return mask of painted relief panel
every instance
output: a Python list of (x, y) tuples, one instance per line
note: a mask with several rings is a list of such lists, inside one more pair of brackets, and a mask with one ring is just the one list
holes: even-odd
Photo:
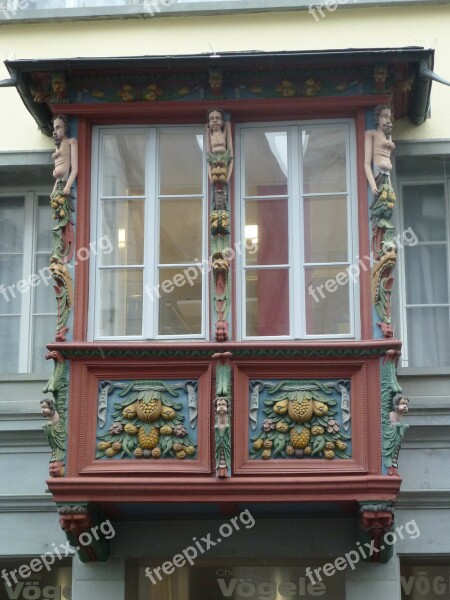
[(254, 460), (283, 459), (310, 459), (344, 460), (352, 457), (350, 379), (328, 380), (275, 380), (271, 381), (249, 380), (249, 457)]
[(177, 459), (182, 460), (197, 459), (197, 410), (198, 384), (197, 380), (163, 380), (110, 381), (100, 380), (98, 392), (97, 438), (96, 458), (102, 460), (134, 459), (151, 460)]

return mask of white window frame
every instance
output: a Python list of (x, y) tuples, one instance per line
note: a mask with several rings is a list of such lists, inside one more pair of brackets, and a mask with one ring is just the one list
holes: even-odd
[[(243, 123), (236, 126), (236, 167), (236, 188), (237, 222), (236, 231), (241, 240), (245, 240), (245, 200), (245, 190), (242, 173), (244, 169), (241, 146), (241, 132), (245, 129), (260, 129), (265, 131), (285, 129), (288, 133), (288, 159), (290, 166), (288, 170), (288, 192), (289, 268), (289, 314), (290, 334), (282, 336), (246, 336), (245, 274), (243, 253), (237, 255), (237, 298), (241, 299), (237, 311), (238, 338), (242, 340), (270, 340), (279, 341), (295, 339), (313, 340), (311, 339), (360, 339), (361, 334), (360, 311), (360, 290), (359, 279), (349, 278), (349, 290), (350, 332), (346, 334), (334, 334), (306, 335), (306, 324), (304, 268), (306, 264), (304, 260), (304, 248), (299, 235), (295, 233), (296, 225), (304, 226), (303, 211), (303, 174), (301, 168), (295, 168), (300, 143), (299, 136), (303, 127), (310, 129), (336, 125), (348, 125), (347, 146), (347, 200), (348, 262), (342, 263), (343, 271), (350, 264), (359, 262), (358, 203), (356, 173), (356, 141), (354, 119), (315, 120)], [(326, 194), (307, 194), (307, 197)], [(295, 317), (296, 313), (301, 315), (301, 319)], [(339, 266), (339, 262), (332, 265)], [(270, 268), (277, 267), (270, 264)]]
[[(88, 321), (88, 341), (104, 341), (177, 340), (205, 339), (208, 334), (209, 312), (207, 302), (209, 286), (209, 276), (207, 269), (203, 269), (202, 294), (202, 325), (201, 332), (197, 334), (169, 335), (158, 335), (159, 315), (159, 299), (152, 301), (145, 291), (147, 285), (153, 290), (158, 284), (157, 278), (160, 263), (155, 260), (159, 253), (159, 222), (160, 187), (160, 171), (157, 156), (158, 133), (182, 131), (195, 131), (197, 135), (204, 134), (204, 127), (199, 125), (155, 125), (141, 126), (129, 125), (125, 126), (94, 126), (92, 137), (92, 170), (91, 199), (91, 237), (101, 238), (101, 222), (99, 217), (100, 205), (100, 175), (102, 166), (101, 145), (101, 135), (138, 131), (147, 131), (145, 173), (144, 210), (145, 214), (144, 232), (153, 234), (144, 236), (144, 243), (142, 336), (102, 336), (97, 333), (100, 322), (100, 302), (98, 290), (100, 290), (98, 256), (91, 256), (89, 281), (90, 287)], [(198, 261), (206, 261), (208, 245), (208, 194), (206, 160), (206, 144), (203, 142), (202, 180), (203, 194), (188, 194), (189, 198), (203, 198), (202, 217), (203, 228), (202, 239), (202, 255)], [(179, 268), (180, 272), (196, 263), (176, 263), (173, 268)], [(172, 194), (170, 198), (185, 197)], [(163, 268), (171, 268), (169, 264), (164, 264)], [(206, 263), (198, 262), (200, 268)], [(127, 196), (128, 200), (134, 196)]]
[[(397, 179), (400, 190), (398, 202), (398, 223), (400, 233), (405, 231), (404, 216), (404, 195), (403, 191), (405, 186), (434, 185), (443, 185), (444, 189), (444, 195), (447, 238), (447, 274), (448, 294), (449, 302), (446, 304), (410, 304), (409, 307), (421, 308), (422, 307), (430, 308), (445, 307), (450, 311), (450, 178), (442, 177), (433, 177), (429, 178), (423, 177), (416, 178), (406, 177), (400, 177)], [(401, 367), (409, 368), (408, 327), (406, 293), (406, 278), (405, 257), (403, 245), (399, 245), (398, 252), (398, 272), (399, 284), (398, 288), (399, 308), (399, 318), (402, 335), (402, 346)], [(436, 369), (449, 367), (450, 365), (446, 365), (443, 367), (410, 367), (412, 368), (433, 370)], [(441, 245), (443, 242), (424, 242), (423, 245)], [(420, 239), (416, 245), (421, 245)]]
[[(35, 267), (37, 226), (38, 200), (41, 196), (50, 196), (47, 188), (38, 187), (32, 190), (21, 187), (1, 188), (0, 195), (0, 200), (14, 196), (24, 197), (24, 233), (23, 256), (22, 273), (17, 276), (17, 280), (28, 280), (29, 276), (37, 272)], [(30, 285), (26, 293), (21, 293), (15, 290), (16, 294), (20, 294), (21, 302), (20, 329), (18, 333), (19, 343), (18, 370), (14, 372), (19, 374), (28, 373), (41, 373), (33, 370), (33, 350), (35, 329), (34, 324), (34, 316), (54, 316), (56, 325), (57, 306), (55, 298), (54, 311), (46, 313), (33, 313), (33, 306), (36, 286)], [(52, 226), (50, 203), (49, 199), (49, 232)], [(50, 262), (51, 247), (48, 256)], [(39, 285), (45, 285), (42, 281)], [(47, 285), (53, 286), (53, 282)], [(53, 341), (49, 338), (48, 343)]]

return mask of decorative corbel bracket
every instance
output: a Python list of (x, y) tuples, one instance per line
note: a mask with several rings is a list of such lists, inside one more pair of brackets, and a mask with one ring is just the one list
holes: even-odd
[(392, 540), (388, 540), (387, 536), (393, 530), (395, 509), (392, 502), (379, 502), (370, 504), (360, 503), (359, 514), (359, 535), (360, 551), (362, 558), (365, 562), (386, 563), (392, 558), (394, 545)]
[(78, 505), (66, 505), (58, 506), (59, 520), (61, 527), (65, 533), (68, 541), (78, 554), (79, 558), (83, 563), (92, 562), (103, 562), (109, 559), (110, 551), (110, 540), (115, 534), (114, 530), (109, 520), (105, 518), (102, 514), (86, 504)]

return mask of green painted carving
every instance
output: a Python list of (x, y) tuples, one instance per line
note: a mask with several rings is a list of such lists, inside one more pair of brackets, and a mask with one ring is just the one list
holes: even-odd
[[(379, 323), (384, 337), (389, 338), (393, 337), (393, 330), (391, 324), (391, 292), (394, 280), (392, 276), (396, 263), (395, 229), (391, 222), (396, 198), (391, 182), (391, 176), (392, 164), (390, 159), (391, 153), (395, 147), (391, 137), (392, 127), (392, 109), (387, 105), (377, 105), (374, 110), (374, 119), (378, 129), (365, 131), (365, 172), (373, 196), (373, 200), (370, 208), (370, 215), (372, 222), (372, 247), (374, 262), (372, 274), (372, 299), (373, 305), (381, 322)], [(378, 76), (380, 86), (383, 86), (388, 72), (379, 67), (375, 82)]]
[[(235, 358), (271, 358), (275, 359), (294, 358), (364, 358), (384, 356), (386, 352), (386, 348), (382, 346), (366, 347), (357, 347), (297, 348), (277, 348), (269, 347), (253, 348), (233, 346), (233, 354)], [(190, 348), (186, 349), (178, 348), (142, 348), (119, 347), (109, 348), (105, 346), (98, 346), (94, 348), (87, 346), (83, 348), (69, 346), (58, 349), (66, 359), (79, 358), (111, 358), (115, 357), (124, 358), (184, 358), (191, 359), (195, 358), (204, 359), (211, 357), (211, 352), (218, 346), (205, 348)]]
[(108, 395), (115, 389), (121, 389), (118, 395), (124, 400), (114, 404), (113, 422), (107, 433), (98, 436), (98, 446), (97, 459), (120, 458), (135, 459), (195, 458), (196, 446), (183, 423), (185, 418), (179, 413), (184, 404), (174, 401), (179, 396), (178, 389), (185, 389), (188, 395), (190, 427), (195, 428), (197, 415), (197, 383), (193, 381), (171, 385), (163, 381), (136, 381), (125, 383), (107, 381), (101, 383), (98, 407), (98, 419), (100, 428), (104, 426)]
[(400, 351), (389, 350), (384, 359), (381, 370), (382, 417), (383, 445), (383, 456), (385, 468), (387, 467), (389, 475), (398, 475), (398, 456), (405, 433), (410, 425), (400, 423), (400, 417), (408, 412), (409, 399), (402, 395), (402, 389), (397, 380), (397, 365), (400, 355)]
[(81, 562), (85, 563), (94, 562), (102, 562), (107, 561), (110, 555), (110, 541), (115, 533), (114, 529), (110, 521), (103, 514), (86, 504), (80, 504), (78, 505), (59, 505), (57, 509), (59, 514), (59, 519), (61, 527), (65, 533), (70, 544), (76, 551)]
[(211, 197), (209, 221), (210, 225), (210, 244), (212, 253), (213, 287), (212, 293), (213, 311), (216, 320), (215, 327), (215, 339), (220, 342), (228, 341), (229, 335), (230, 303), (231, 293), (229, 275), (229, 259), (230, 229), (230, 216), (228, 202), (228, 184), (233, 168), (233, 148), (230, 122), (224, 120), (224, 114), (222, 110), (213, 108), (207, 111), (208, 119), (206, 131), (207, 158), (209, 179), (211, 184)]
[(54, 359), (54, 371), (43, 391), (45, 393), (52, 393), (53, 399), (45, 398), (41, 400), (41, 414), (49, 419), (48, 423), (43, 426), (44, 432), (47, 438), (52, 452), (49, 465), (49, 473), (51, 477), (62, 477), (64, 474), (64, 464), (66, 452), (67, 430), (67, 422), (68, 376), (68, 367), (61, 354), (55, 350), (46, 355), (46, 359)]
[[(65, 335), (68, 329), (67, 324), (73, 302), (72, 279), (66, 265), (72, 258), (74, 250), (73, 239), (73, 200), (71, 196), (71, 189), (76, 179), (78, 171), (78, 143), (76, 138), (69, 138), (69, 119), (63, 115), (58, 115), (53, 120), (53, 137), (56, 145), (56, 149), (52, 156), (55, 162), (55, 168), (53, 172), (55, 183), (50, 198), (50, 205), (53, 210), (53, 220), (57, 221), (52, 229), (53, 247), (50, 262), (50, 270), (54, 279), (57, 305), (56, 341), (66, 341)], [(55, 73), (52, 78), (52, 90), (61, 96), (61, 100), (65, 98), (66, 90), (65, 78), (63, 73)]]
[(231, 368), (229, 362), (232, 353), (226, 352), (222, 353), (214, 354), (212, 358), (217, 359), (216, 372), (216, 395), (214, 403), (215, 413), (215, 447), (216, 473), (219, 478), (225, 478), (231, 476), (231, 409), (232, 405), (231, 390)]
[[(348, 431), (350, 420), (350, 397), (347, 385), (341, 380), (337, 382), (306, 381), (281, 381), (276, 383), (256, 381), (251, 383), (250, 392), (250, 423), (252, 431), (257, 429), (258, 417), (263, 416), (264, 420), (257, 435), (251, 439), (250, 457), (254, 459), (287, 458), (324, 458), (330, 460), (335, 458), (346, 459), (351, 456), (350, 445), (351, 437), (341, 430)], [(264, 408), (260, 407), (260, 394), (265, 388), (269, 396), (264, 402)], [(337, 407), (337, 401), (333, 396), (333, 392), (338, 392), (341, 396), (341, 406)]]
[(62, 180), (58, 180), (55, 189), (50, 196), (50, 205), (53, 210), (52, 218), (57, 222), (52, 229), (53, 239), (53, 243), (52, 260), (59, 261), (69, 262), (73, 254), (73, 215), (74, 209), (72, 197), (63, 194), (63, 190), (66, 182)]

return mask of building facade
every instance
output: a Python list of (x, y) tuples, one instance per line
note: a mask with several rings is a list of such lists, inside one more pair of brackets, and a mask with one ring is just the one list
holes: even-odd
[(226, 2), (83, 3), (7, 2), (0, 12), (0, 42), (5, 59), (0, 84), (0, 205), (1, 249), (0, 328), (2, 339), (0, 414), (1, 474), (0, 529), (1, 598), (149, 599), (317, 597), (355, 599), (362, 596), (430, 600), (448, 595), (448, 438), (450, 353), (448, 140), (448, 4), (379, 2), (314, 6), (239, 0)]

